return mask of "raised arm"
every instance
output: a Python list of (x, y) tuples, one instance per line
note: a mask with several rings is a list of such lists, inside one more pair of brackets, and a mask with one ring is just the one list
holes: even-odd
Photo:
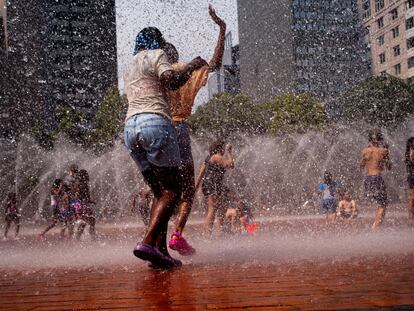
[(172, 70), (168, 70), (161, 74), (160, 79), (161, 84), (167, 89), (173, 91), (178, 89), (186, 83), (190, 77), (193, 71), (198, 69), (208, 64), (201, 57), (197, 57), (189, 63), (181, 70), (176, 71)]
[(214, 54), (209, 64), (209, 71), (212, 72), (220, 68), (221, 66), (223, 57), (225, 41), (226, 25), (224, 21), (216, 15), (216, 13), (214, 9), (210, 3), (209, 8), (209, 13), (212, 19), (220, 28), (219, 36), (217, 42)]
[(196, 179), (195, 188), (195, 189), (196, 194), (200, 186), (202, 178), (204, 177), (206, 170), (206, 166), (204, 162), (203, 163), (200, 168), (200, 171)]

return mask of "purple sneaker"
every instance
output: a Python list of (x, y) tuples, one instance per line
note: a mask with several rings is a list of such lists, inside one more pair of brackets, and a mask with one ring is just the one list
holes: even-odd
[(192, 246), (188, 244), (188, 243), (181, 234), (180, 232), (176, 231), (171, 235), (171, 238), (169, 242), (169, 248), (173, 250), (178, 251), (180, 255), (184, 256), (188, 256), (193, 255), (196, 251)]
[(164, 254), (157, 248), (148, 244), (139, 242), (136, 246), (133, 251), (134, 255), (139, 258), (146, 261), (150, 261), (154, 266), (166, 268), (176, 267), (179, 263), (181, 266), (181, 262), (176, 260), (171, 257)]

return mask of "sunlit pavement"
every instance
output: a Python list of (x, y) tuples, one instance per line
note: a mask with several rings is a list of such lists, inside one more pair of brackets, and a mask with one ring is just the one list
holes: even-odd
[(89, 310), (93, 309), (134, 310), (210, 310), (225, 309), (232, 310), (351, 309), (388, 308), (414, 310), (414, 231), (405, 224), (404, 214), (390, 214), (381, 232), (373, 233), (369, 232), (370, 217), (363, 217), (354, 225), (337, 224), (326, 227), (323, 219), (316, 217), (261, 220), (261, 230), (254, 236), (225, 236), (206, 241), (199, 232), (200, 225), (195, 223), (188, 227), (187, 235), (197, 250), (197, 254), (191, 258), (176, 257), (182, 259), (185, 266), (169, 271), (158, 271), (148, 268), (146, 263), (134, 258), (131, 251), (135, 242), (142, 234), (142, 227), (130, 227), (121, 231), (108, 226), (101, 227), (100, 240), (92, 243), (87, 238), (79, 243), (72, 241), (58, 241), (56, 234), (46, 241), (39, 241), (29, 235), (18, 241), (9, 241), (0, 243), (0, 310)]

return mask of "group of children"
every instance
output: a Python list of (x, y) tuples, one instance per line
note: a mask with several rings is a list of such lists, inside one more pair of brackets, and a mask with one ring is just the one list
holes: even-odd
[[(358, 164), (365, 174), (364, 183), (365, 193), (372, 203), (377, 205), (375, 220), (372, 226), (373, 231), (377, 229), (383, 221), (388, 204), (388, 199), (386, 185), (382, 177), (382, 172), (386, 169), (391, 171), (392, 165), (390, 158), (388, 145), (379, 129), (373, 129), (369, 132), (368, 141), (368, 145), (363, 149), (361, 158)], [(321, 210), (326, 216), (328, 221), (334, 221), (338, 219), (351, 221), (357, 217), (358, 211), (355, 201), (351, 199), (350, 193), (345, 189), (342, 190), (342, 199), (337, 206), (335, 196), (338, 191), (337, 183), (333, 180), (332, 176), (329, 172), (325, 172), (324, 177), (324, 181), (320, 184), (317, 192), (322, 198)], [(414, 136), (407, 140), (405, 156), (405, 162), (407, 170), (408, 196), (408, 202), (407, 206), (408, 212), (408, 223), (414, 226)]]
[[(51, 202), (51, 222), (39, 236), (43, 240), (47, 232), (58, 225), (62, 226), (60, 234), (61, 238), (67, 237), (72, 238), (75, 233), (75, 224), (78, 223), (78, 227), (76, 231), (76, 238), (80, 239), (86, 226), (89, 225), (89, 232), (93, 240), (95, 237), (95, 215), (90, 205), (95, 203), (91, 200), (89, 186), (89, 174), (85, 169), (79, 170), (77, 165), (74, 164), (69, 167), (69, 173), (62, 179), (56, 179), (51, 188), (50, 198)], [(67, 236), (65, 231), (68, 231)]]
[(321, 212), (326, 215), (326, 219), (329, 221), (344, 220), (351, 221), (357, 217), (358, 213), (357, 206), (355, 202), (351, 197), (349, 191), (343, 189), (340, 194), (341, 199), (338, 205), (335, 197), (338, 192), (338, 188), (337, 183), (333, 180), (331, 172), (324, 172), (324, 180), (320, 184), (318, 188), (317, 194), (321, 195)]

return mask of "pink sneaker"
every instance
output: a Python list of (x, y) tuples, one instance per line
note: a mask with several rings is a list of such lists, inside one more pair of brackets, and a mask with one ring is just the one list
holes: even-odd
[(188, 256), (192, 255), (197, 251), (192, 247), (191, 247), (181, 234), (180, 232), (176, 231), (172, 233), (171, 238), (169, 242), (169, 248), (173, 250), (178, 251), (180, 255), (184, 256)]

